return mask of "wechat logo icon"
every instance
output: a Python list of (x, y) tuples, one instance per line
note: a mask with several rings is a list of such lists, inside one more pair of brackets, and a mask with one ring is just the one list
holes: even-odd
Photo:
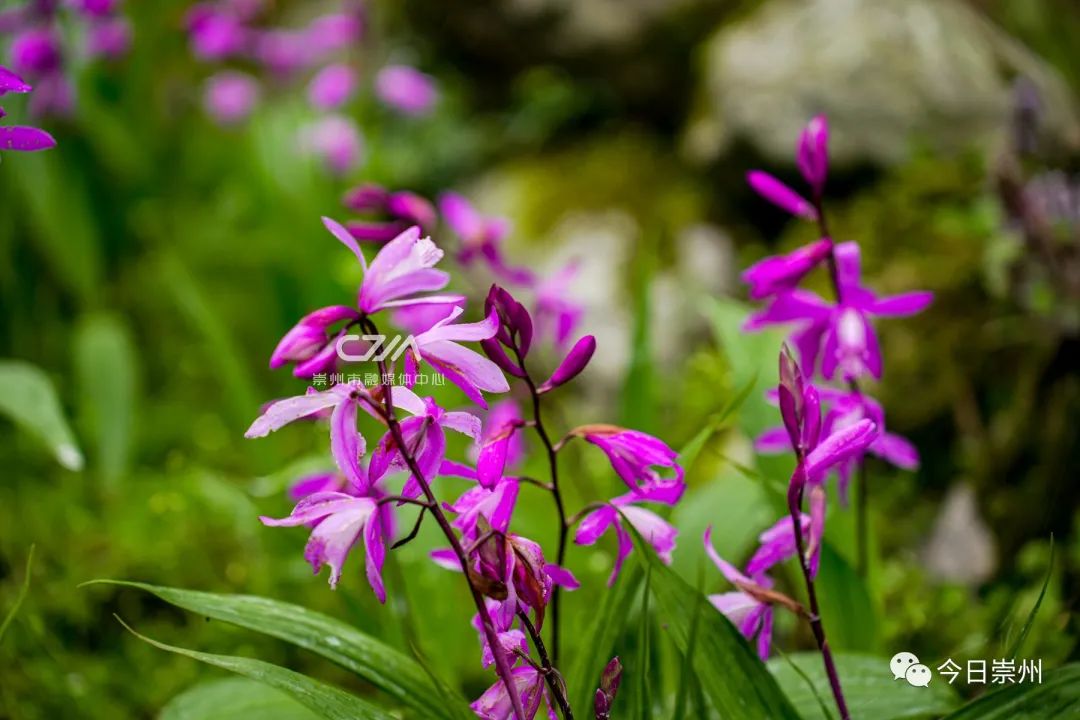
[(894, 655), (890, 661), (890, 669), (895, 680), (904, 679), (912, 686), (921, 687), (928, 686), (932, 678), (931, 670), (925, 665), (920, 663), (917, 656), (909, 652), (901, 652)]

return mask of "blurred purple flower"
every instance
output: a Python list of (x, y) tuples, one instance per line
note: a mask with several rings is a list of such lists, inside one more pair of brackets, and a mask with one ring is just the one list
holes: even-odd
[(131, 26), (127, 19), (122, 17), (104, 17), (90, 23), (87, 29), (87, 51), (90, 57), (97, 58), (117, 59), (127, 54), (131, 44), (132, 36)]
[(453, 192), (446, 192), (439, 197), (439, 209), (444, 219), (462, 243), (457, 257), (462, 264), (468, 266), (478, 258), (483, 259), (497, 278), (512, 284), (528, 285), (536, 281), (532, 272), (524, 268), (509, 267), (503, 258), (501, 245), (510, 228), (509, 221), (504, 218), (485, 216), (479, 213), (465, 197)]
[(355, 122), (350, 118), (336, 114), (322, 117), (301, 129), (299, 139), (301, 148), (307, 152), (321, 157), (330, 171), (337, 175), (345, 175), (360, 165), (363, 151), (363, 143), (359, 129)]
[(828, 238), (823, 238), (785, 255), (767, 257), (746, 269), (741, 276), (742, 280), (750, 286), (750, 299), (762, 299), (795, 288), (807, 274), (827, 258), (832, 250), (832, 241)]
[(421, 116), (430, 113), (438, 98), (438, 93), (432, 78), (411, 67), (402, 65), (388, 65), (379, 71), (375, 80), (375, 92), (379, 99), (388, 106), (406, 115)]
[(543, 394), (572, 380), (585, 369), (594, 354), (596, 347), (596, 338), (591, 335), (586, 335), (579, 340), (567, 354), (550, 377), (537, 388), (538, 394)]
[(577, 276), (579, 269), (579, 261), (573, 260), (551, 276), (538, 281), (535, 287), (536, 295), (536, 320), (537, 334), (552, 337), (557, 348), (564, 348), (573, 336), (584, 314), (584, 308), (578, 303), (570, 299), (569, 291), (571, 283)]
[(823, 191), (828, 169), (828, 142), (829, 134), (827, 118), (823, 115), (818, 115), (811, 119), (800, 135), (798, 144), (797, 157), (798, 165), (801, 173), (814, 192), (815, 198), (820, 198)]
[(323, 67), (312, 79), (308, 87), (308, 98), (313, 107), (319, 110), (335, 110), (347, 103), (356, 92), (358, 81), (356, 73), (348, 64), (338, 63)]
[(385, 242), (392, 239), (411, 226), (420, 226), (423, 232), (431, 232), (436, 224), (436, 213), (433, 205), (423, 197), (408, 191), (389, 191), (377, 185), (365, 184), (349, 190), (345, 195), (343, 205), (354, 212), (375, 216), (379, 219), (346, 222), (346, 227), (358, 241)]
[(222, 71), (212, 76), (207, 80), (204, 95), (204, 106), (208, 114), (218, 123), (224, 125), (233, 124), (247, 120), (259, 98), (259, 84), (251, 75), (236, 71)]
[(811, 203), (779, 180), (766, 172), (756, 170), (747, 173), (747, 181), (754, 190), (765, 199), (792, 214), (807, 220), (817, 220), (817, 212)]
[(489, 411), (484, 424), (479, 446), (476, 469), (477, 479), (482, 486), (491, 488), (501, 479), (507, 467), (513, 467), (524, 455), (524, 444), (522, 435), (517, 431), (524, 426), (525, 421), (517, 402), (511, 398), (494, 404)]

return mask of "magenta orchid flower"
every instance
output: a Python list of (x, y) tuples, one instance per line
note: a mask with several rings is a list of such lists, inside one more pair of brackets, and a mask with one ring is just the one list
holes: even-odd
[(421, 238), (419, 227), (409, 228), (381, 248), (369, 265), (354, 237), (342, 225), (325, 216), (322, 221), (329, 231), (357, 257), (364, 271), (364, 276), (358, 296), (358, 309), (365, 314), (372, 314), (381, 310), (420, 304), (453, 304), (461, 302), (461, 296), (455, 295), (409, 297), (417, 293), (442, 289), (449, 281), (449, 274), (433, 268), (443, 256), (443, 252), (428, 238)]
[[(919, 465), (919, 453), (912, 443), (900, 435), (885, 431), (884, 410), (876, 400), (862, 393), (815, 386), (815, 390), (827, 408), (822, 425), (822, 433), (827, 436), (855, 425), (865, 419), (871, 420), (881, 431), (873, 442), (866, 448), (865, 453), (858, 453), (839, 463), (835, 468), (838, 475), (838, 489), (842, 502), (847, 503), (847, 489), (854, 470), (868, 452), (899, 468), (907, 470), (917, 469)], [(783, 426), (765, 430), (755, 441), (755, 449), (763, 454), (788, 452), (793, 449), (787, 431)], [(775, 399), (775, 393), (769, 393), (770, 397)]]
[(585, 369), (596, 350), (596, 338), (589, 334), (578, 340), (560, 363), (552, 375), (537, 388), (538, 394), (544, 394), (572, 380)]
[[(272, 403), (244, 434), (248, 438), (263, 437), (299, 419), (311, 418), (317, 413), (333, 408), (329, 419), (331, 451), (338, 468), (354, 487), (363, 488), (370, 485), (360, 461), (366, 450), (366, 441), (356, 428), (357, 409), (363, 405), (367, 410), (370, 406), (362, 402), (361, 398), (374, 402), (363, 386), (338, 384), (321, 393), (310, 387), (308, 393)], [(398, 392), (404, 388), (394, 388), (395, 400)]]
[(332, 589), (337, 586), (346, 558), (353, 547), (363, 535), (368, 581), (380, 602), (385, 602), (386, 596), (381, 571), (385, 556), (384, 530), (381, 518), (383, 512), (374, 499), (337, 492), (318, 492), (299, 501), (290, 515), (281, 519), (259, 517), (268, 526), (293, 526), (314, 524), (304, 557), (313, 567), (316, 575), (324, 564), (331, 567), (329, 582)]
[(481, 392), (501, 393), (509, 391), (509, 384), (497, 365), (486, 357), (458, 343), (468, 341), (477, 342), (493, 338), (500, 327), (497, 312), (491, 311), (483, 321), (472, 323), (451, 324), (464, 310), (455, 306), (447, 317), (437, 322), (428, 330), (414, 337), (415, 350), (407, 354), (405, 359), (406, 375), (414, 379), (421, 362), (425, 362), (457, 386), (473, 401), (482, 407), (488, 407)]
[(506, 467), (515, 465), (524, 456), (524, 445), (520, 430), (526, 423), (517, 402), (509, 398), (493, 405), (486, 418), (482, 435), (480, 440), (476, 471), (478, 481), (484, 487), (491, 488), (502, 478)]
[(678, 530), (654, 512), (636, 505), (645, 501), (675, 506), (686, 486), (680, 481), (664, 481), (615, 498), (587, 514), (582, 520), (576, 532), (574, 540), (577, 544), (587, 546), (595, 544), (610, 528), (614, 527), (617, 539), (617, 554), (613, 570), (608, 581), (609, 586), (613, 585), (626, 558), (633, 551), (633, 541), (623, 522), (627, 523), (651, 545), (665, 564), (671, 563), (671, 554), (675, 547)]
[[(55, 147), (56, 142), (50, 134), (38, 128), (23, 126), (0, 126), (0, 150), (6, 150), (26, 152), (43, 150)], [(31, 91), (31, 86), (18, 75), (5, 67), (0, 66), (0, 96), (10, 93), (27, 93)], [(0, 107), (0, 118), (4, 117), (5, 111)]]
[(870, 317), (905, 317), (921, 312), (933, 301), (932, 292), (919, 291), (881, 298), (861, 285), (860, 256), (858, 245), (853, 242), (843, 242), (834, 247), (840, 300), (834, 307), (810, 291), (796, 290), (776, 296), (764, 310), (750, 316), (744, 328), (750, 331), (774, 324), (795, 323), (797, 331), (793, 341), (799, 349), (802, 364), (812, 373), (820, 354), (822, 375), (832, 380), (839, 370), (846, 381), (868, 374), (880, 379), (882, 371), (881, 351)]
[(302, 476), (288, 486), (287, 496), (294, 501), (298, 501), (313, 494), (323, 492), (342, 492), (348, 488), (348, 480), (342, 475), (335, 472), (324, 472)]
[[(797, 555), (795, 535), (791, 516), (784, 516), (759, 536), (759, 547), (747, 563), (746, 572), (752, 576), (756, 576)], [(800, 517), (800, 529), (807, 542), (807, 559), (812, 578), (816, 577), (820, 563), (821, 538), (824, 527), (824, 505), (816, 502), (812, 505), (813, 513), (809, 515), (802, 513)], [(815, 497), (824, 498), (823, 494)]]
[(614, 470), (633, 492), (664, 482), (656, 468), (670, 468), (675, 472), (674, 481), (682, 484), (684, 470), (677, 462), (678, 454), (659, 439), (642, 432), (607, 424), (589, 424), (573, 429), (570, 435), (584, 438), (588, 442), (600, 448), (608, 457)]
[(813, 204), (798, 193), (770, 174), (762, 171), (755, 170), (747, 173), (747, 182), (756, 192), (771, 203), (800, 218), (813, 221), (817, 219), (817, 212)]
[[(512, 669), (513, 685), (521, 699), (526, 717), (521, 720), (533, 720), (542, 703), (546, 705), (549, 720), (558, 720), (543, 675), (529, 664)], [(501, 678), (494, 684), (477, 700), (469, 706), (481, 720), (515, 720), (510, 696)]]
[(758, 654), (763, 662), (769, 658), (772, 637), (773, 621), (773, 604), (764, 599), (764, 593), (754, 592), (759, 589), (767, 591), (772, 589), (773, 581), (761, 572), (752, 578), (746, 576), (718, 555), (711, 541), (712, 526), (705, 530), (704, 539), (705, 551), (727, 580), (738, 589), (730, 592), (709, 595), (708, 599), (718, 611), (725, 615), (744, 637), (756, 643)]
[(402, 65), (388, 65), (379, 71), (375, 80), (375, 94), (387, 106), (408, 116), (422, 116), (428, 114), (433, 108), (438, 99), (438, 93), (433, 78), (411, 67)]
[(359, 313), (354, 308), (340, 305), (325, 307), (308, 314), (283, 336), (271, 355), (269, 366), (274, 369), (289, 363), (295, 363), (294, 375), (298, 377), (308, 377), (319, 372), (325, 372), (336, 365), (338, 358), (336, 350), (337, 340), (345, 335), (343, 330), (331, 334), (330, 328), (346, 320), (351, 322), (359, 319)]
[(358, 167), (362, 161), (364, 145), (359, 126), (348, 116), (334, 114), (321, 117), (300, 129), (298, 136), (299, 146), (302, 151), (321, 159), (329, 171), (338, 176), (344, 176)]
[(412, 226), (419, 226), (423, 232), (431, 232), (436, 224), (437, 214), (433, 205), (426, 199), (415, 193), (407, 191), (389, 191), (375, 184), (364, 184), (349, 190), (344, 196), (343, 205), (354, 212), (376, 217), (359, 221), (349, 221), (345, 225), (356, 240), (382, 243), (392, 239)]
[(829, 132), (827, 118), (823, 115), (818, 115), (811, 119), (800, 135), (797, 152), (797, 160), (799, 169), (804, 178), (811, 187), (816, 198), (820, 198), (823, 192), (828, 170), (828, 146)]
[(439, 197), (439, 208), (441, 215), (456, 235), (461, 239), (462, 245), (457, 257), (464, 266), (471, 265), (478, 257), (486, 262), (494, 275), (508, 283), (520, 285), (530, 285), (535, 282), (535, 275), (527, 269), (511, 267), (506, 263), (502, 254), (501, 245), (510, 228), (509, 221), (504, 218), (485, 216), (478, 212), (466, 198), (456, 193), (448, 192)]
[(823, 238), (804, 246), (788, 254), (768, 257), (750, 266), (741, 275), (742, 280), (750, 286), (750, 299), (763, 299), (795, 288), (805, 276), (826, 259), (832, 250), (832, 239)]
[[(489, 489), (479, 485), (468, 490), (453, 503), (445, 507), (457, 515), (451, 524), (461, 532), (464, 538), (474, 540), (479, 536), (478, 529), (482, 523), (497, 532), (507, 533), (519, 492), (519, 481), (514, 478), (504, 478)], [(447, 474), (445, 465), (441, 474)]]
[[(467, 436), (475, 442), (480, 438), (481, 420), (471, 413), (442, 410), (431, 398), (421, 398), (403, 386), (393, 387), (393, 400), (395, 408), (405, 411), (413, 415), (400, 423), (404, 443), (414, 458), (421, 473), (425, 479), (432, 479), (443, 463), (446, 447), (445, 430), (449, 429)], [(381, 439), (372, 454), (368, 469), (371, 483), (377, 482), (389, 472), (410, 470), (391, 433), (387, 432)], [(416, 497), (421, 491), (419, 483), (411, 474), (401, 494), (405, 497)]]

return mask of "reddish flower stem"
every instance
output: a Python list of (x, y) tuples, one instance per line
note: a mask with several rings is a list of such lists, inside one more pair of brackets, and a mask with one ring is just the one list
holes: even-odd
[[(506, 689), (516, 718), (526, 720), (526, 716), (512, 676), (511, 669), (502, 653), (498, 652), (498, 637), (482, 594), (474, 584), (468, 572), (469, 562), (460, 541), (439, 504), (427, 480), (420, 469), (413, 454), (407, 446), (394, 408), (392, 394), (392, 378), (388, 376), (385, 358), (377, 361), (383, 391), (387, 424), (392, 437), (413, 476), (420, 486), (430, 506), (429, 510), (444, 533), (460, 563), (480, 618), (486, 640), (493, 653), (497, 672)], [(360, 322), (366, 332), (375, 335), (380, 333), (371, 318), (364, 317)]]

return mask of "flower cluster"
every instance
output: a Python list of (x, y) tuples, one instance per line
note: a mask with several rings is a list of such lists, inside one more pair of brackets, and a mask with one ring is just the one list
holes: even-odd
[[(245, 121), (256, 106), (265, 86), (278, 86), (302, 79), (305, 83), (308, 103), (320, 116), (301, 129), (298, 140), (302, 149), (323, 159), (329, 170), (341, 176), (359, 165), (364, 145), (357, 124), (341, 111), (357, 96), (362, 84), (355, 50), (365, 31), (365, 18), (359, 5), (345, 1), (340, 12), (319, 15), (300, 27), (276, 26), (265, 21), (267, 7), (263, 0), (215, 0), (199, 3), (189, 10), (186, 20), (192, 54), (202, 62), (224, 66), (206, 81), (203, 107), (218, 124), (229, 125)], [(388, 107), (401, 114), (413, 116), (429, 113), (439, 95), (431, 78), (408, 66), (390, 65), (380, 69), (374, 80), (374, 94)], [(260, 70), (263, 79), (238, 68), (240, 64)]]
[[(349, 208), (378, 217), (348, 227), (324, 217), (326, 229), (355, 255), (364, 272), (355, 303), (315, 309), (285, 334), (271, 355), (271, 368), (292, 365), (297, 376), (306, 378), (338, 367), (378, 334), (376, 317), (385, 312), (414, 333), (403, 357), (405, 384), (392, 384), (393, 366), (384, 358), (375, 361), (382, 383), (341, 382), (268, 404), (246, 433), (259, 438), (297, 421), (326, 422), (335, 471), (301, 478), (289, 492), (296, 504), (287, 518), (261, 518), (267, 526), (308, 526), (310, 535), (304, 555), (316, 572), (329, 565), (331, 587), (340, 581), (348, 555), (357, 545), (363, 548), (368, 582), (380, 601), (387, 599), (381, 571), (388, 551), (413, 538), (425, 513), (434, 516), (450, 546), (431, 552), (435, 563), (464, 575), (474, 600), (483, 667), (495, 666), (499, 679), (472, 706), (480, 718), (533, 718), (542, 706), (566, 709), (566, 690), (558, 670), (560, 591), (578, 588), (578, 580), (563, 564), (571, 526), (580, 521), (574, 541), (591, 546), (610, 528), (619, 539), (613, 581), (632, 546), (631, 527), (668, 562), (675, 544), (676, 530), (642, 503), (676, 504), (685, 488), (676, 453), (658, 439), (636, 431), (603, 424), (581, 425), (553, 443), (541, 416), (542, 398), (577, 377), (588, 365), (597, 347), (592, 335), (578, 338), (546, 379), (534, 378), (530, 367), (536, 361), (533, 314), (504, 287), (491, 286), (479, 322), (458, 322), (467, 305), (464, 295), (443, 292), (452, 277), (437, 267), (445, 253), (415, 225), (400, 228), (407, 221), (435, 224), (434, 207), (415, 194), (365, 186), (349, 193)], [(568, 517), (558, 479), (557, 453), (576, 437), (602, 450), (629, 492)], [(514, 510), (526, 479), (514, 474), (525, 453), (525, 431), (534, 430), (550, 463), (550, 482), (530, 481), (553, 495), (558, 513), (559, 541), (553, 558), (537, 542), (513, 530)], [(475, 250), (463, 236), (475, 232), (492, 241), (491, 222), (475, 213), (463, 198), (448, 194), (440, 205), (463, 237), (462, 262), (469, 263)], [(443, 408), (415, 381), (423, 370), (441, 375), (480, 411)], [(469, 486), (452, 502), (439, 501), (432, 486), (440, 477), (464, 480)], [(513, 396), (488, 405), (490, 395), (512, 392), (509, 375), (530, 398), (534, 416), (527, 420)], [(618, 671), (609, 668), (595, 702), (606, 713), (618, 686)], [(419, 507), (414, 532), (393, 543), (402, 508)], [(465, 437), (470, 449), (461, 460), (449, 456), (448, 432)], [(368, 261), (358, 239), (377, 240), (397, 231)], [(358, 424), (365, 416), (382, 434), (371, 446)], [(540, 633), (550, 625), (553, 651), (549, 654)], [(490, 252), (482, 254), (500, 273), (509, 269), (491, 260), (502, 256)], [(554, 345), (569, 344), (570, 337), (553, 333)]]
[[(0, 126), (0, 150), (27, 151), (34, 151), (48, 149), (53, 147), (57, 144), (50, 134), (39, 128), (24, 126)], [(9, 93), (28, 93), (33, 88), (20, 77), (5, 67), (0, 66), (0, 97)], [(6, 115), (5, 111), (0, 106), (0, 119)]]
[[(918, 466), (918, 453), (908, 441), (884, 430), (884, 412), (879, 404), (863, 393), (859, 383), (867, 377), (881, 379), (883, 362), (872, 318), (914, 315), (933, 300), (930, 292), (915, 292), (883, 298), (862, 285), (859, 248), (855, 242), (835, 243), (830, 235), (822, 201), (828, 166), (828, 124), (822, 115), (811, 120), (800, 136), (797, 152), (798, 169), (810, 188), (809, 200), (771, 175), (757, 170), (748, 174), (748, 182), (761, 196), (797, 217), (816, 224), (819, 239), (788, 254), (766, 258), (743, 273), (753, 299), (766, 300), (766, 307), (750, 316), (744, 326), (748, 331), (779, 324), (794, 326), (792, 339), (807, 375), (785, 345), (779, 357), (779, 384), (770, 397), (778, 404), (783, 426), (765, 432), (755, 443), (760, 452), (792, 450), (797, 461), (788, 486), (788, 513), (760, 536), (760, 545), (742, 572), (715, 553), (708, 530), (704, 538), (706, 551), (735, 591), (710, 596), (711, 602), (756, 644), (760, 656), (766, 660), (770, 650), (774, 605), (783, 605), (808, 619), (819, 648), (841, 717), (849, 716), (820, 616), (814, 582), (818, 571), (827, 504), (825, 481), (833, 473), (839, 476), (838, 491), (844, 502), (853, 471), (869, 452), (905, 469)], [(793, 557), (798, 559), (809, 602), (808, 611), (787, 595), (774, 591), (768, 570)], [(832, 303), (799, 285), (819, 266), (827, 266), (836, 297)], [(842, 388), (826, 387), (825, 381), (836, 381)], [(860, 531), (860, 565), (865, 552)], [(819, 375), (819, 385), (810, 379)]]
[[(74, 107), (73, 86), (64, 71), (69, 50), (65, 47), (60, 15), (62, 3), (57, 0), (28, 0), (21, 5), (0, 11), (0, 35), (11, 36), (8, 52), (9, 60), (14, 71), (29, 79), (37, 89), (28, 107), (32, 115), (68, 115)], [(71, 0), (62, 4), (73, 10), (71, 14), (79, 26), (85, 55), (90, 58), (116, 59), (126, 54), (131, 43), (131, 27), (119, 10), (120, 0)]]

